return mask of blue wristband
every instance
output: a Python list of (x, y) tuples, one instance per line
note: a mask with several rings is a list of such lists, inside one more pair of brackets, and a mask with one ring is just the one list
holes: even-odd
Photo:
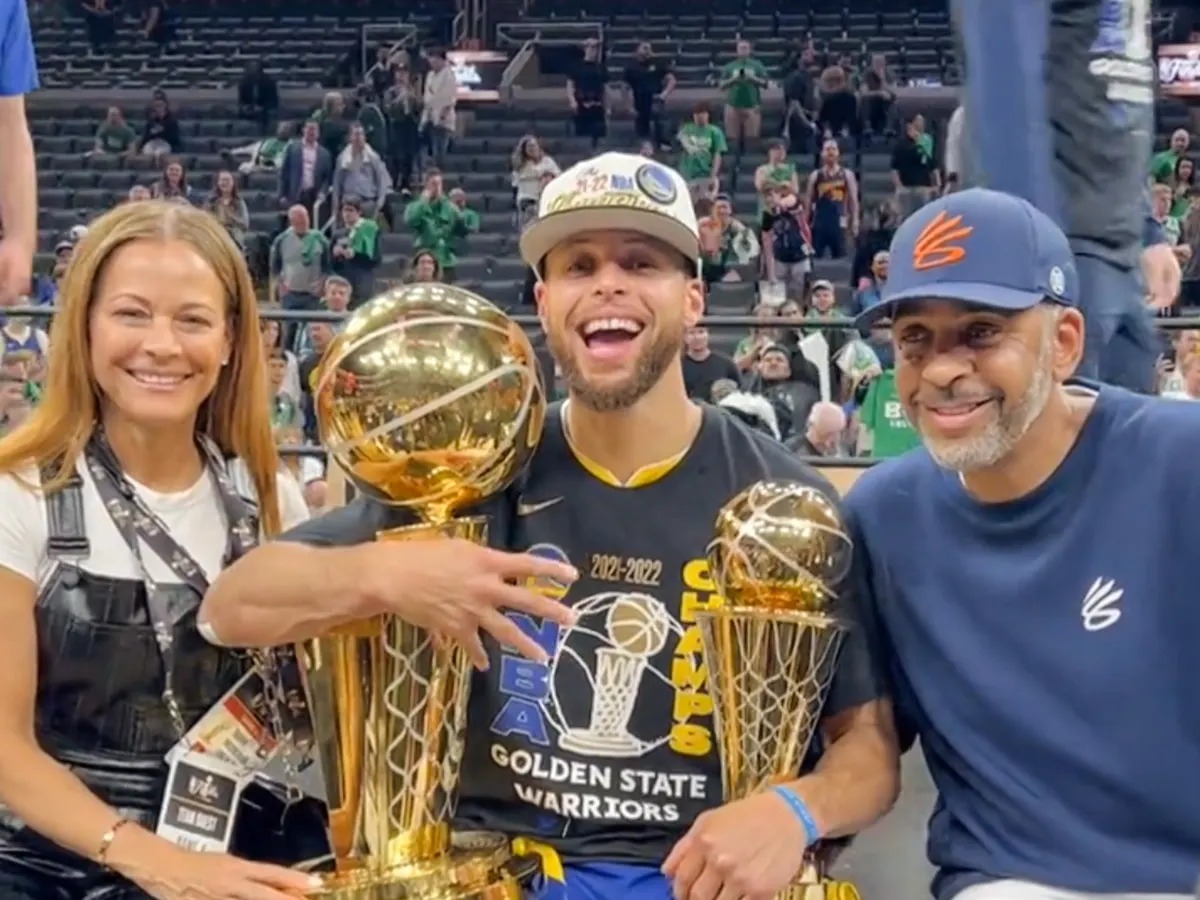
[(807, 842), (806, 846), (813, 846), (821, 837), (817, 824), (808, 807), (796, 792), (787, 786), (774, 786), (771, 790), (785, 801), (791, 810), (801, 822), (805, 830)]

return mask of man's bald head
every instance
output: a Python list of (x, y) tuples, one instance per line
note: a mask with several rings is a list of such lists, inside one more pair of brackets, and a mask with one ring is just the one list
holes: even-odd
[(840, 445), (840, 440), (847, 424), (847, 418), (842, 408), (834, 403), (820, 400), (810, 410), (807, 422), (806, 437), (811, 444), (825, 454), (834, 456)]

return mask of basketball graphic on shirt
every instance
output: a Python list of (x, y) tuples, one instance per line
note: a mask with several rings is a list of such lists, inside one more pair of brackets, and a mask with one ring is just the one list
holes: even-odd
[(642, 595), (621, 596), (608, 609), (607, 628), (609, 638), (616, 647), (634, 656), (651, 656), (661, 651), (668, 637), (671, 620), (663, 605), (653, 598)]
[(587, 756), (619, 758), (639, 757), (668, 741), (669, 724), (643, 722), (636, 714), (642, 703), (657, 708), (675, 696), (669, 674), (675, 646), (683, 635), (683, 629), (658, 599), (643, 593), (605, 592), (588, 597), (571, 606), (578, 616), (575, 623), (561, 633), (558, 652), (551, 663), (549, 696), (545, 705), (547, 717), (558, 733), (557, 742), (561, 749)]

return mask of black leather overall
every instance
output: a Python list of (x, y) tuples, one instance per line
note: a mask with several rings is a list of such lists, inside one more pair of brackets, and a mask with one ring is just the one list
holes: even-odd
[[(79, 480), (46, 497), (49, 527), (48, 553), (56, 569), (37, 597), (38, 685), (35, 702), (36, 737), (43, 751), (71, 769), (96, 795), (126, 817), (154, 830), (168, 774), (164, 756), (180, 738), (163, 699), (163, 662), (151, 625), (143, 581), (96, 576), (80, 569), (76, 563), (89, 555)], [(7, 900), (140, 900), (147, 895), (117, 875), (38, 836), (0, 807), (0, 898)], [(158, 585), (167, 596), (176, 662), (171, 685), (186, 725), (190, 728), (247, 670), (244, 654), (212, 646), (197, 632), (195, 620), (201, 597), (187, 585)], [(265, 789), (250, 787), (240, 808), (231, 853), (265, 861), (287, 861), (274, 854), (270, 838), (282, 836), (281, 807)], [(301, 843), (323, 842), (324, 828), (308, 801), (305, 805), (307, 832)]]

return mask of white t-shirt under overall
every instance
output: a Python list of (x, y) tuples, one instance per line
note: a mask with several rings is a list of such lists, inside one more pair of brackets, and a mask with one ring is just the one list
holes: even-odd
[[(211, 583), (221, 570), (228, 543), (228, 526), (212, 474), (207, 470), (193, 486), (180, 492), (162, 493), (130, 481), (149, 509), (161, 519), (172, 538), (196, 560)], [(48, 521), (44, 496), (21, 483), (12, 473), (0, 475), (0, 564), (40, 585), (51, 575), (54, 563), (47, 553)], [(90, 555), (74, 562), (87, 572), (105, 577), (140, 580), (142, 576), (134, 557), (103, 504), (83, 460), (76, 467), (82, 478), (81, 496)], [(308, 518), (308, 512), (298, 481), (285, 471), (278, 475), (278, 491), (282, 529), (286, 530)], [(178, 583), (179, 579), (143, 541), (140, 550), (149, 575), (161, 584)], [(230, 464), (230, 474), (236, 491), (252, 500), (254, 493), (247, 469), (239, 461)], [(41, 481), (33, 467), (21, 473), (27, 484), (37, 486)]]

